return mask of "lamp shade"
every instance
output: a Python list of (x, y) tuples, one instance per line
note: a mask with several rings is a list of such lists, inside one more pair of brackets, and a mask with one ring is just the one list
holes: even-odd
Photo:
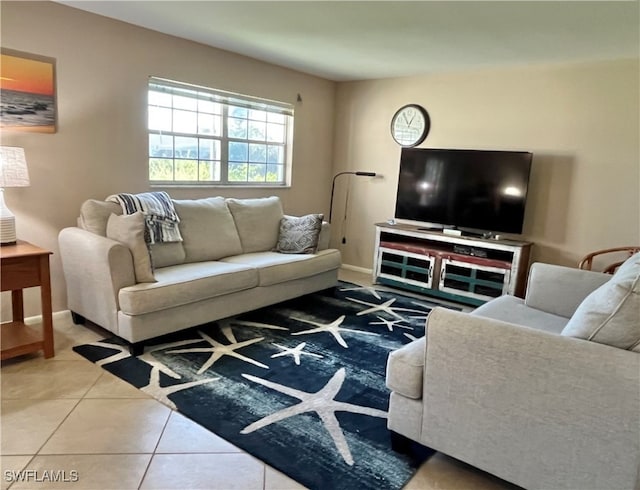
[(0, 188), (11, 187), (22, 187), (29, 186), (30, 182), (24, 149), (19, 147), (1, 146), (0, 149)]

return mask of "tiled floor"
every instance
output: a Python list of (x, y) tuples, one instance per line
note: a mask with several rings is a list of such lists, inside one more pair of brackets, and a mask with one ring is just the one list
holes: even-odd
[[(67, 314), (60, 314), (54, 319), (56, 356), (46, 361), (40, 355), (26, 356), (3, 362), (1, 370), (1, 489), (98, 489), (102, 490), (151, 489), (226, 489), (257, 490), (302, 488), (299, 484), (175, 412), (73, 352), (71, 346), (104, 338), (105, 332), (74, 325)], [(409, 490), (454, 489), (494, 490), (514, 488), (506, 483), (443, 455), (437, 453), (427, 461), (405, 488)], [(345, 270), (341, 279), (367, 285), (368, 276)], [(18, 475), (29, 481), (10, 481)]]

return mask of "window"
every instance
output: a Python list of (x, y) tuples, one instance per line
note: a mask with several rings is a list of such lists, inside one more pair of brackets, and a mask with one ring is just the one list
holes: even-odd
[(149, 177), (151, 184), (208, 185), (240, 185), (279, 186), (288, 184), (292, 147), (293, 123), (293, 105), (170, 81), (152, 77), (148, 84)]

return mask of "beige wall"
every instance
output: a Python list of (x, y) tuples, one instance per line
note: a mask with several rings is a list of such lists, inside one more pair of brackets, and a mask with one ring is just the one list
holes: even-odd
[[(1, 46), (57, 59), (58, 107), (58, 133), (51, 134), (2, 131), (2, 144), (25, 147), (33, 185), (27, 188), (6, 190), (6, 200), (17, 217), (18, 236), (54, 251), (52, 266), (54, 310), (66, 309), (65, 286), (57, 249), (57, 234), (61, 228), (74, 225), (80, 204), (87, 198), (102, 198), (114, 192), (139, 192), (149, 190), (146, 172), (146, 77), (153, 75), (290, 102), (300, 93), (304, 101), (296, 105), (293, 187), (289, 189), (167, 189), (176, 199), (217, 195), (246, 197), (277, 194), (282, 198), (287, 212), (294, 214), (320, 211), (328, 213), (331, 176), (340, 170), (372, 170), (383, 174), (384, 178), (341, 178), (337, 184), (333, 224), (333, 243), (343, 251), (343, 263), (365, 268), (372, 267), (374, 223), (393, 216), (400, 150), (390, 137), (389, 126), (393, 113), (405, 103), (419, 103), (429, 110), (433, 127), (423, 147), (531, 150), (535, 155), (524, 236), (536, 243), (534, 259), (571, 265), (585, 252), (604, 247), (640, 242), (639, 191), (639, 60), (561, 66), (529, 67), (338, 84), (226, 52), (51, 3), (50, 2), (1, 2)], [(27, 291), (27, 315), (39, 314), (38, 290)], [(350, 188), (348, 222), (342, 223), (345, 189)], [(8, 318), (8, 294), (2, 293), (2, 318)], [(339, 243), (344, 234), (347, 244)]]
[[(66, 294), (57, 245), (57, 234), (61, 228), (74, 225), (81, 203), (88, 198), (102, 198), (116, 192), (140, 192), (149, 190), (147, 175), (146, 92), (148, 76), (152, 75), (246, 94), (295, 103), (297, 94), (301, 93), (302, 103), (296, 103), (292, 187), (288, 189), (167, 189), (176, 199), (217, 195), (245, 197), (280, 195), (287, 213), (328, 212), (332, 159), (335, 83), (91, 14), (50, 2), (3, 2), (1, 8), (1, 43), (4, 47), (57, 59), (58, 131), (54, 134), (2, 131), (2, 145), (24, 146), (31, 176), (31, 187), (6, 190), (7, 205), (16, 215), (18, 237), (52, 250), (53, 311), (66, 310)], [(37, 288), (27, 291), (27, 315), (39, 314), (39, 294)], [(7, 293), (2, 293), (3, 319), (7, 319), (10, 309)]]
[[(603, 248), (640, 243), (639, 65), (637, 59), (585, 64), (504, 69), (339, 84), (336, 101), (334, 170), (371, 170), (384, 174), (382, 180), (351, 176), (351, 184), (342, 179), (337, 186), (333, 225), (333, 244), (343, 250), (343, 263), (365, 268), (372, 268), (374, 223), (393, 218), (400, 152), (390, 135), (390, 121), (396, 110), (406, 103), (418, 103), (428, 110), (432, 123), (431, 132), (421, 147), (525, 150), (533, 152), (534, 156), (523, 238), (535, 242), (534, 260), (570, 265), (587, 252)], [(346, 245), (340, 244), (345, 191), (350, 188)]]

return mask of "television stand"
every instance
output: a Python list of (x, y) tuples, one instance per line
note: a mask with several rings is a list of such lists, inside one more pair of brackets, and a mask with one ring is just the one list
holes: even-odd
[(447, 235), (441, 231), (435, 231), (410, 225), (378, 223), (376, 229), (373, 282), (472, 305), (480, 305), (493, 298), (506, 294), (524, 297), (531, 248), (532, 243), (502, 239)]

